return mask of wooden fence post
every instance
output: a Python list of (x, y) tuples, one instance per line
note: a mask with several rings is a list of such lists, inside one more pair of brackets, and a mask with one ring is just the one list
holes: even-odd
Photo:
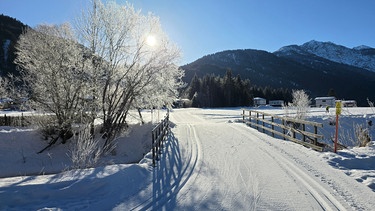
[(251, 110), (249, 110), (249, 117), (250, 127), (251, 125)]
[(272, 115), (271, 118), (272, 126), (271, 124), (272, 130), (272, 137), (274, 137), (274, 131), (273, 133), (274, 129), (274, 123), (273, 125), (274, 121), (274, 117)]
[(243, 119), (243, 123), (245, 123), (245, 110), (243, 110), (243, 117), (242, 115)]
[[(318, 132), (317, 133), (318, 130), (316, 124), (314, 127), (314, 132), (317, 136)], [(314, 145), (317, 145), (317, 138), (314, 138)]]
[[(283, 126), (283, 140), (286, 140), (285, 136), (286, 132), (285, 128)], [(282, 119), (282, 125), (286, 126), (285, 125), (285, 121), (286, 120)]]
[(263, 119), (262, 123), (263, 129), (263, 133), (265, 133), (265, 129), (264, 128), (265, 124), (264, 119), (264, 113), (262, 113), (262, 121)]
[[(307, 141), (306, 140), (306, 136), (303, 132), (302, 137), (303, 135), (303, 142)], [(305, 131), (305, 124), (302, 124), (302, 129), (304, 133)]]
[(155, 138), (154, 131), (152, 131), (152, 152), (153, 162), (153, 166), (155, 166)]

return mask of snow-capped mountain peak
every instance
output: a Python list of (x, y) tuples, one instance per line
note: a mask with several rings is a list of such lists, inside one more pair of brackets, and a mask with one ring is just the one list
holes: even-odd
[(354, 66), (369, 70), (375, 72), (375, 53), (365, 53), (361, 51), (368, 51), (372, 50), (375, 51), (375, 49), (364, 45), (353, 48), (352, 49), (347, 47), (330, 42), (321, 42), (313, 40), (300, 46), (302, 51), (303, 50), (307, 52), (326, 59), (336, 62), (340, 63)]
[(369, 49), (373, 49), (370, 47), (365, 45), (361, 45), (353, 48), (355, 50), (360, 50)]

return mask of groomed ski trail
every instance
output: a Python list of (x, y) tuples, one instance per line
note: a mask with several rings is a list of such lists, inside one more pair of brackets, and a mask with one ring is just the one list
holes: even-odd
[[(171, 120), (175, 125), (172, 130), (181, 147), (188, 146), (187, 142), (197, 145), (192, 152), (196, 159), (185, 178), (185, 182), (181, 185), (172, 200), (167, 200), (157, 208), (172, 210), (273, 210), (372, 210), (373, 204), (363, 204), (360, 197), (370, 197), (374, 195), (370, 189), (358, 183), (341, 172), (329, 166), (316, 156), (307, 156), (303, 153), (311, 150), (296, 144), (272, 138), (242, 124), (231, 121), (235, 116), (229, 114), (215, 113), (215, 110), (193, 109), (182, 109), (171, 112)], [(354, 187), (355, 193), (348, 192)]]

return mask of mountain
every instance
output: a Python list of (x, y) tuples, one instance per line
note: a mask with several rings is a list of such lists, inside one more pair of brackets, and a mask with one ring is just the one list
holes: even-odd
[[(202, 76), (208, 74), (224, 75), (227, 69), (231, 69), (234, 75), (239, 75), (244, 79), (250, 79), (251, 83), (260, 86), (268, 86), (276, 88), (303, 89), (313, 98), (320, 96), (326, 96), (330, 89), (334, 89), (339, 99), (356, 99), (359, 105), (367, 105), (367, 98), (371, 99), (375, 99), (375, 72), (368, 70), (369, 67), (375, 66), (375, 62), (369, 62), (373, 56), (374, 54), (374, 49), (364, 46), (352, 49), (330, 43), (323, 43), (312, 41), (299, 46), (297, 45), (286, 46), (273, 53), (260, 50), (229, 50), (205, 56), (189, 64), (180, 67), (185, 70), (185, 81), (189, 82), (194, 75)], [(341, 57), (340, 62), (333, 60)]]
[(313, 54), (320, 57), (325, 58), (332, 61), (340, 63), (354, 66), (369, 70), (375, 72), (375, 49), (364, 45), (356, 47), (351, 49), (344, 46), (338, 45), (331, 42), (319, 42), (313, 40), (302, 45), (301, 48), (305, 51)]
[(16, 73), (16, 67), (13, 62), (15, 58), (15, 45), (19, 37), (22, 33), (28, 26), (13, 18), (4, 15), (0, 15), (0, 71), (0, 76), (5, 76), (9, 73)]

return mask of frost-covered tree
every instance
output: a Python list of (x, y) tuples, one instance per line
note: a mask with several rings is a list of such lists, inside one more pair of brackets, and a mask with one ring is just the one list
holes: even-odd
[(27, 89), (30, 93), (30, 101), (34, 103), (34, 107), (43, 111), (55, 114), (55, 122), (51, 123), (57, 132), (57, 137), (53, 137), (54, 144), (60, 137), (64, 143), (72, 135), (71, 128), (73, 122), (76, 121), (85, 102), (86, 82), (86, 70), (89, 69), (91, 63), (90, 56), (85, 55), (87, 51), (80, 45), (77, 44), (74, 33), (69, 24), (63, 24), (54, 26), (44, 25), (37, 26), (35, 29), (29, 29), (24, 33), (20, 37), (16, 47), (17, 51), (16, 63), (21, 69), (22, 78), (27, 86)]
[(293, 90), (292, 93), (293, 100), (292, 101), (292, 105), (296, 110), (296, 118), (299, 119), (305, 119), (306, 115), (310, 108), (310, 106), (311, 100), (310, 100), (308, 95), (306, 94), (304, 90)]
[(3, 98), (8, 96), (7, 88), (8, 84), (8, 82), (7, 78), (3, 77), (0, 76), (0, 98)]
[(140, 106), (157, 107), (164, 105), (170, 105), (175, 97), (177, 88), (181, 85), (181, 78), (183, 74), (176, 64), (180, 54), (179, 49), (171, 43), (162, 29), (158, 18), (151, 14), (144, 15), (134, 9), (131, 4), (120, 5), (113, 1), (109, 1), (105, 4), (98, 0), (93, 0), (90, 8), (82, 13), (81, 17), (76, 20), (76, 27), (81, 43), (102, 60), (95, 63), (95, 68), (91, 74), (95, 87), (92, 92), (98, 97), (94, 102), (101, 105), (101, 117), (103, 121), (102, 131), (106, 139), (105, 148), (112, 148), (112, 141), (126, 126), (128, 112), (131, 108)]
[(158, 18), (151, 14), (143, 15), (129, 4), (120, 5), (112, 0), (104, 4), (98, 0), (93, 0), (90, 8), (84, 11), (75, 24), (75, 30), (72, 30), (69, 24), (54, 26), (41, 25), (34, 29), (30, 29), (20, 37), (17, 47), (17, 56), (16, 63), (21, 67), (22, 77), (30, 92), (30, 98), (41, 110), (55, 114), (56, 120), (53, 126), (58, 132), (58, 136), (53, 138), (55, 142), (59, 136), (65, 142), (72, 134), (72, 124), (77, 121), (88, 123), (98, 117), (104, 121), (101, 130), (106, 140), (104, 146), (105, 150), (113, 149), (113, 141), (127, 126), (126, 122), (129, 110), (133, 108), (158, 107), (165, 105), (171, 105), (177, 94), (177, 88), (182, 85), (181, 79), (184, 73), (176, 64), (180, 56), (180, 51), (168, 38), (162, 29)]

